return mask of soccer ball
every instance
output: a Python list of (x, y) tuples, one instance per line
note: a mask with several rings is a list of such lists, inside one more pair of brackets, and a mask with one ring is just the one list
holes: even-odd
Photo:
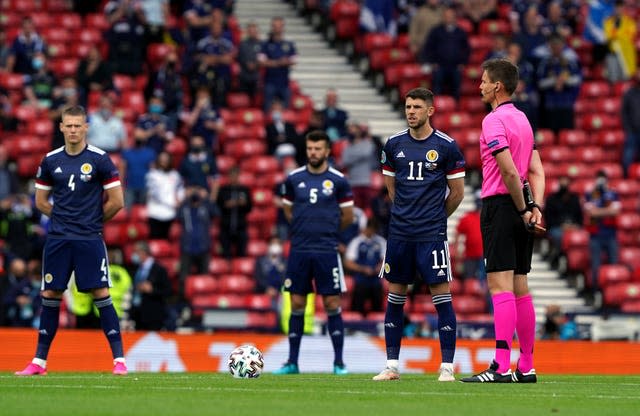
[(255, 346), (249, 345), (242, 345), (233, 350), (229, 356), (228, 363), (229, 372), (236, 378), (258, 378), (263, 370), (264, 364), (263, 355)]

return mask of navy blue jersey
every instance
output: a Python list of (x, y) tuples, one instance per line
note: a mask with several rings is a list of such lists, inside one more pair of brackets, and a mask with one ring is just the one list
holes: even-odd
[(383, 175), (395, 177), (395, 198), (392, 205), (388, 239), (395, 238), (411, 241), (443, 241), (447, 239), (447, 215), (444, 202), (448, 191), (447, 180), (464, 177), (465, 173), (465, 163), (462, 153), (454, 140), (439, 130), (434, 129), (433, 133), (425, 140), (414, 140), (407, 129), (390, 137), (383, 147), (381, 158)]
[(50, 152), (43, 158), (36, 177), (36, 188), (41, 190), (50, 191), (53, 199), (53, 208), (49, 232), (49, 236), (58, 236), (70, 239), (91, 239), (100, 238), (103, 230), (103, 191), (120, 185), (119, 172), (106, 152), (89, 144), (80, 154), (74, 156), (68, 155), (62, 147)]
[(291, 172), (286, 179), (283, 185), (283, 204), (292, 205), (291, 244), (298, 252), (332, 252), (337, 250), (341, 217), (341, 208), (353, 205), (353, 198), (350, 186), (343, 174), (331, 167), (321, 174), (310, 173), (305, 165)]

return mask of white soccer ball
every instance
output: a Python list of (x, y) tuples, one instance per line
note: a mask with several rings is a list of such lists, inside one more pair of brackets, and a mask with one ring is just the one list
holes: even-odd
[(264, 365), (264, 361), (262, 353), (255, 346), (249, 345), (242, 345), (233, 350), (229, 356), (228, 363), (229, 372), (236, 378), (258, 378), (262, 372)]

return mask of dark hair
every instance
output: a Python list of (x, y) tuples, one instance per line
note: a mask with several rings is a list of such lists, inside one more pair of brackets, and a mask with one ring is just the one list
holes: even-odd
[(421, 99), (429, 104), (433, 104), (434, 100), (434, 95), (432, 91), (426, 88), (422, 87), (418, 87), (411, 90), (405, 95), (405, 101), (407, 98), (416, 99)]
[(72, 106), (67, 108), (63, 110), (62, 115), (62, 117), (67, 116), (82, 116), (86, 117), (86, 113), (85, 108), (79, 105), (75, 105), (77, 106)]
[(515, 91), (519, 77), (519, 72), (517, 67), (508, 60), (501, 58), (493, 58), (495, 59), (490, 59), (482, 63), (482, 69), (487, 72), (488, 77), (493, 82), (501, 82), (504, 86), (506, 91), (510, 96)]
[(331, 147), (331, 142), (329, 137), (325, 131), (317, 129), (318, 130), (313, 130), (306, 135), (305, 139), (313, 142), (324, 141), (326, 142), (326, 147), (329, 148)]

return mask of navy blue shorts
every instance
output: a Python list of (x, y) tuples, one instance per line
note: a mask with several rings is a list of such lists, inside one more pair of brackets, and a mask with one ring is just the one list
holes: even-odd
[(48, 238), (45, 244), (43, 252), (42, 279), (42, 290), (66, 291), (72, 272), (74, 273), (76, 285), (79, 291), (86, 292), (96, 288), (111, 287), (106, 246), (102, 239), (88, 240), (75, 240)]
[(343, 269), (339, 253), (320, 253), (298, 252), (291, 250), (288, 260), (287, 271), (285, 277), (284, 288), (291, 293), (305, 295), (314, 291), (314, 282), (315, 284), (315, 292), (322, 295), (336, 295), (340, 294), (346, 290), (346, 286)]
[(390, 238), (388, 241), (382, 273), (386, 280), (393, 283), (410, 284), (415, 282), (416, 275), (420, 276), (426, 284), (431, 285), (452, 281), (450, 262), (449, 247), (447, 241), (431, 242), (413, 242)]

